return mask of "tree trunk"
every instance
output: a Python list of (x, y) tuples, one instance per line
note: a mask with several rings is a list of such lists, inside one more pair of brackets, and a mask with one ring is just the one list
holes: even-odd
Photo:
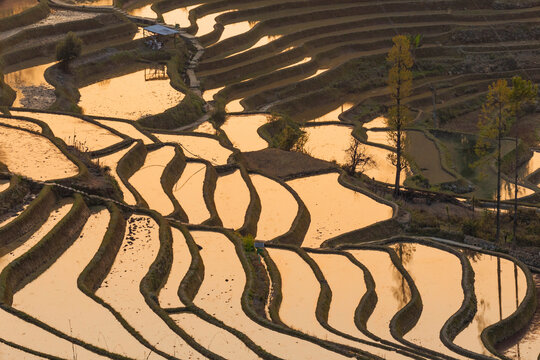
[(399, 196), (400, 194), (400, 186), (401, 164), (401, 125), (402, 124), (398, 123), (397, 130), (397, 151), (396, 155), (397, 159), (396, 170), (395, 191), (395, 196)]
[(502, 129), (502, 104), (499, 104), (498, 132), (498, 140), (497, 163), (497, 198), (496, 202), (497, 206), (496, 221), (496, 243), (500, 243), (500, 212), (501, 190), (501, 151)]
[[(397, 105), (396, 114), (396, 132), (397, 136), (396, 149), (396, 156), (397, 160), (396, 165), (396, 174), (394, 196), (397, 197), (400, 195), (400, 186), (401, 164), (401, 110), (400, 106), (401, 100), (401, 96), (400, 92), (401, 88), (401, 74), (398, 74), (397, 92), (396, 101)], [(401, 72), (400, 66), (400, 62), (398, 65)]]
[(514, 187), (515, 185), (514, 192), (514, 208), (513, 231), (513, 241), (517, 246), (517, 230), (518, 208), (518, 163), (519, 159), (518, 154), (518, 136), (516, 132), (515, 143), (515, 170)]

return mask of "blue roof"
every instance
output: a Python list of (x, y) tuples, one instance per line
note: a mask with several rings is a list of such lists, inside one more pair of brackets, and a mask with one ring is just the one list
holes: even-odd
[(179, 31), (176, 30), (162, 25), (156, 24), (157, 25), (152, 25), (144, 28), (144, 30), (157, 34), (167, 36), (165, 35), (170, 35), (179, 34)]

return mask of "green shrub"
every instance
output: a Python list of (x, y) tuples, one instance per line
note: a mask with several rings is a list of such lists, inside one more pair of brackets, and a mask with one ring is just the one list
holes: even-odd
[(275, 133), (271, 142), (272, 147), (287, 151), (291, 151), (306, 152), (305, 145), (307, 143), (308, 139), (307, 133), (300, 128), (294, 121), (287, 116), (283, 115), (273, 115), (268, 121), (274, 125)]
[(243, 237), (242, 238), (243, 246), (245, 251), (248, 252), (255, 252), (254, 239), (253, 235), (249, 234)]
[(222, 98), (220, 98), (215, 102), (214, 111), (213, 109), (211, 120), (215, 127), (215, 128), (219, 128), (225, 123), (227, 114), (225, 107), (226, 103), (225, 102)]
[(411, 179), (416, 185), (422, 188), (429, 188), (430, 186), (429, 180), (426, 178), (421, 174), (415, 174)]
[(464, 235), (477, 236), (479, 224), (478, 223), (475, 219), (468, 219), (463, 222), (462, 227), (462, 232)]
[(72, 32), (68, 32), (65, 38), (58, 43), (56, 49), (56, 59), (64, 64), (66, 67), (68, 62), (76, 58), (81, 54), (82, 50), (83, 42), (76, 34)]

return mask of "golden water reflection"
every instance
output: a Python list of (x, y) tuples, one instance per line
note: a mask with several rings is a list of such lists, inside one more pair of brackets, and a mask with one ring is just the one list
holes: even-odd
[(307, 207), (311, 216), (311, 223), (302, 246), (317, 248), (322, 242), (337, 235), (365, 227), (377, 222), (388, 219), (392, 216), (393, 211), (391, 207), (377, 202), (370, 197), (341, 186), (338, 182), (338, 174), (332, 173), (291, 180), (287, 183), (296, 191)]
[[(351, 135), (352, 127), (337, 125), (326, 125), (324, 126), (305, 127), (304, 130), (308, 135), (308, 140), (305, 146), (306, 150), (311, 156), (328, 161), (335, 161), (339, 164), (345, 164), (350, 162), (350, 156), (346, 153), (354, 137)], [(395, 167), (388, 158), (391, 153), (389, 150), (373, 146), (365, 145), (361, 145), (360, 148), (366, 156), (370, 157), (373, 163), (363, 167), (358, 166), (357, 171), (361, 171), (367, 176), (381, 182), (389, 183), (393, 183), (395, 178)], [(406, 171), (404, 170), (400, 179), (401, 185), (406, 177)]]
[(152, 18), (152, 19), (157, 17), (157, 15), (151, 8), (152, 4), (149, 4), (142, 7), (130, 10), (128, 12), (130, 15), (148, 18)]
[(183, 7), (164, 13), (163, 12), (163, 17), (166, 24), (173, 25), (177, 24), (181, 27), (185, 28), (190, 26), (189, 16), (189, 12), (200, 5), (193, 5), (191, 6)]
[(262, 150), (268, 146), (267, 142), (258, 135), (257, 130), (258, 128), (267, 123), (268, 119), (267, 115), (238, 115), (236, 116), (229, 116), (226, 121), (221, 127), (225, 132), (232, 143), (236, 148), (243, 152)]
[(177, 91), (170, 86), (169, 80), (145, 80), (145, 70), (139, 71), (110, 79), (84, 87), (80, 89), (81, 97), (79, 104), (83, 109), (84, 113), (91, 115), (100, 116), (114, 117), (132, 120), (138, 119), (146, 115), (158, 114), (180, 103), (184, 96), (183, 94)]
[(22, 107), (24, 97), (28, 97), (27, 101), (31, 104), (33, 108), (45, 108), (53, 103), (55, 99), (54, 88), (45, 80), (44, 75), (45, 70), (56, 63), (46, 63), (48, 64), (39, 65), (27, 68), (17, 71), (5, 74), (4, 79), (7, 84), (16, 91), (16, 99), (13, 105), (15, 107)]
[(511, 261), (486, 254), (468, 251), (462, 251), (468, 258), (475, 274), (475, 293), (478, 303), (478, 307), (477, 312), (473, 320), (456, 338), (454, 342), (458, 345), (481, 354), (490, 355), (490, 353), (483, 344), (480, 335), (485, 328), (511, 315), (517, 308), (524, 298), (527, 289), (526, 278), (522, 271), (514, 265)]
[(32, 134), (22, 130), (14, 129), (0, 126), (0, 162), (5, 163), (11, 172), (27, 176), (35, 180), (50, 180), (70, 177), (78, 174), (78, 167), (65, 156), (51, 141), (44, 137)]
[[(464, 298), (462, 286), (462, 268), (460, 260), (457, 256), (439, 249), (415, 243), (399, 243), (392, 246), (407, 271), (411, 276), (420, 294), (423, 306), (421, 315), (416, 325), (405, 335), (406, 339), (416, 344), (458, 359), (465, 359), (447, 348), (438, 337), (432, 334), (438, 334), (448, 319), (460, 309)], [(433, 271), (437, 268), (441, 271)]]

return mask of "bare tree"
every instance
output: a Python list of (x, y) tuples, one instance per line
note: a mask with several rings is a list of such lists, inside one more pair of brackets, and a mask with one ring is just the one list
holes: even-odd
[(353, 138), (350, 143), (349, 147), (346, 151), (347, 157), (347, 162), (343, 166), (344, 169), (348, 174), (353, 175), (357, 172), (362, 173), (371, 167), (375, 164), (373, 160), (370, 156), (366, 154), (366, 146), (361, 143), (360, 141), (355, 138)]

